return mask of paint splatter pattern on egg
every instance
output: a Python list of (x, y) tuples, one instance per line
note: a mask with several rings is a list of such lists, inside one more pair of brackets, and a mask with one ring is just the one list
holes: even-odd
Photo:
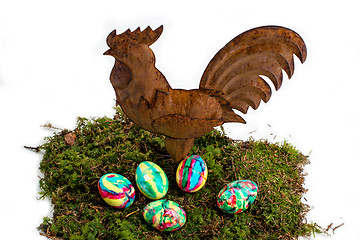
[(230, 183), (226, 186), (220, 191), (218, 196), (217, 203), (218, 207), (225, 212), (233, 214), (239, 213), (247, 209), (255, 200), (257, 195), (258, 189), (257, 185), (253, 181), (247, 180), (238, 180)]
[(179, 229), (185, 224), (186, 220), (186, 214), (184, 210), (176, 203), (172, 201), (168, 200), (158, 200), (148, 204), (144, 209), (143, 214), (145, 221), (155, 228), (161, 231), (174, 231)]
[(102, 198), (103, 198), (105, 202), (112, 206), (116, 208), (120, 208), (120, 209), (128, 207), (134, 202), (135, 196), (135, 190), (133, 186), (129, 180), (121, 175), (114, 173), (110, 173), (103, 175), (100, 179), (98, 183), (98, 189)]
[(193, 155), (188, 157), (181, 161), (177, 169), (176, 174), (176, 181), (179, 187), (183, 190), (187, 192), (195, 192), (201, 189), (204, 185), (207, 179), (208, 171), (205, 161), (201, 157), (197, 155)]
[(142, 193), (147, 197), (151, 199), (159, 199), (165, 196), (168, 190), (169, 183), (167, 178), (163, 170), (156, 164), (152, 162), (145, 161), (139, 164), (136, 170), (135, 179), (137, 185), (141, 193)]

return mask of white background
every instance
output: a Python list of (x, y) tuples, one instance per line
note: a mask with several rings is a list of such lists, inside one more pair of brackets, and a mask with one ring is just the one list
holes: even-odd
[[(257, 111), (249, 111), (245, 118), (249, 124), (226, 124), (225, 128), (231, 138), (247, 140), (250, 136), (256, 139), (265, 138), (275, 142), (289, 141), (305, 154), (310, 154), (311, 163), (307, 168), (306, 186), (309, 190), (306, 195), (307, 203), (314, 208), (308, 215), (308, 221), (313, 221), (326, 228), (331, 222), (335, 226), (344, 223), (329, 240), (360, 239), (359, 221), (359, 154), (360, 117), (358, 104), (360, 56), (360, 26), (359, 8), (355, 1), (319, 1), (184, 1), (82, 1), (66, 1), (13, 0), (0, 2), (0, 174), (1, 180), (0, 231), (11, 239), (45, 239), (38, 234), (36, 228), (51, 211), (50, 201), (38, 201), (38, 167), (42, 156), (24, 149), (24, 145), (36, 146), (42, 143), (44, 137), (51, 135), (51, 131), (39, 127), (49, 121), (60, 128), (74, 129), (77, 116), (93, 117), (112, 116), (115, 96), (109, 80), (109, 75), (113, 65), (113, 58), (101, 55), (107, 48), (105, 41), (107, 35), (115, 28), (119, 33), (129, 28), (133, 31), (139, 26), (143, 29), (149, 25), (154, 28), (164, 24), (164, 33), (152, 47), (157, 58), (157, 66), (174, 88), (197, 88), (202, 72), (215, 53), (231, 39), (245, 30), (264, 25), (280, 25), (293, 29), (303, 37), (308, 49), (308, 59), (302, 66), (297, 59), (293, 78), (289, 82), (285, 74), (282, 88), (272, 96), (268, 104), (262, 103)], [(315, 239), (326, 239), (323, 235)]]

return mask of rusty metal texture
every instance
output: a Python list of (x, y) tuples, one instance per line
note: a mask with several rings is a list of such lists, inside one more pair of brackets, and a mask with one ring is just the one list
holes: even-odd
[(282, 69), (286, 72), (289, 79), (294, 73), (294, 53), (303, 64), (306, 58), (306, 47), (304, 42), (298, 34), (287, 28), (276, 26), (266, 26), (249, 30), (237, 36), (223, 47), (212, 59), (205, 70), (200, 82), (199, 89), (188, 90), (172, 89), (164, 76), (155, 66), (155, 56), (149, 46), (159, 38), (163, 30), (163, 25), (154, 30), (149, 27), (142, 31), (138, 28), (133, 32), (129, 30), (117, 35), (115, 30), (108, 35), (107, 42), (110, 49), (103, 54), (115, 57), (115, 63), (110, 78), (116, 94), (116, 102), (133, 122), (146, 130), (166, 136), (165, 147), (175, 162), (182, 160), (189, 152), (193, 144), (193, 139), (213, 130), (213, 128), (227, 122), (236, 122), (245, 123), (244, 119), (232, 110), (236, 109), (245, 114), (249, 107), (257, 109), (261, 101), (267, 102), (271, 96), (271, 89), (269, 85), (260, 75), (268, 76), (278, 91), (282, 83)]

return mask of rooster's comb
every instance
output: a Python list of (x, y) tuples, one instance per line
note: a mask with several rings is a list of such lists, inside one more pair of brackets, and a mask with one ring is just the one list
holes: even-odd
[(122, 40), (127, 39), (131, 39), (142, 42), (148, 45), (149, 46), (155, 42), (160, 36), (163, 30), (163, 26), (161, 24), (161, 26), (156, 29), (157, 30), (152, 30), (149, 25), (145, 30), (141, 31), (139, 26), (136, 30), (132, 31), (129, 29), (122, 33), (118, 35), (116, 35), (116, 30), (114, 30), (108, 35), (107, 39), (107, 43), (110, 48), (115, 47), (117, 43), (118, 43)]

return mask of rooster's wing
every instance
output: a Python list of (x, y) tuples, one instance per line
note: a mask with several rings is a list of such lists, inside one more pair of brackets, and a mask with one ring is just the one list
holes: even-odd
[(303, 64), (307, 54), (305, 44), (301, 37), (295, 32), (287, 28), (275, 26), (266, 26), (249, 30), (237, 36), (222, 48), (213, 58), (208, 65), (203, 74), (200, 84), (200, 89), (204, 91), (211, 90), (215, 90), (219, 91), (219, 96), (227, 101), (227, 106), (245, 113), (250, 105), (253, 109), (257, 109), (261, 101), (267, 102), (270, 98), (271, 94), (271, 88), (264, 79), (258, 75), (266, 75), (273, 83), (277, 91), (282, 83), (282, 68), (286, 73), (290, 79), (294, 71), (294, 64), (293, 53), (297, 56)]

